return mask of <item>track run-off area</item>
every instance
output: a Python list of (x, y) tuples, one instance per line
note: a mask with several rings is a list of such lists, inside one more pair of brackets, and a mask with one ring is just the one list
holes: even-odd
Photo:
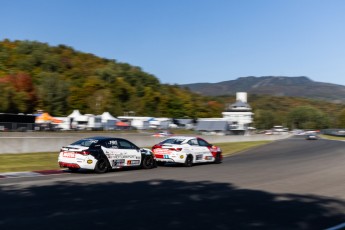
[(135, 169), (127, 170), (115, 170), (102, 175), (90, 172), (66, 173), (34, 177), (6, 178), (0, 180), (0, 229), (140, 229), (144, 230), (155, 229), (163, 230), (167, 229), (215, 229), (328, 229), (335, 226), (341, 226), (345, 221), (345, 142), (321, 139), (317, 140), (306, 140), (302, 137), (294, 136), (224, 158), (223, 163), (195, 165), (189, 168), (176, 165), (161, 166), (148, 170)]

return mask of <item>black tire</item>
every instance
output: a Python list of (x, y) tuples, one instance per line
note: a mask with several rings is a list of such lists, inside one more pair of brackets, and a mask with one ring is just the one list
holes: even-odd
[(188, 155), (184, 164), (185, 167), (192, 167), (193, 165), (193, 156), (192, 155)]
[(216, 164), (220, 164), (221, 162), (221, 154), (219, 153), (217, 153), (215, 159), (214, 163)]
[(143, 159), (142, 164), (142, 168), (145, 169), (150, 169), (154, 168), (155, 164), (155, 162), (152, 156), (147, 156)]
[(160, 166), (164, 166), (166, 162), (161, 161), (157, 161), (157, 165)]
[(94, 171), (97, 173), (105, 173), (107, 172), (109, 168), (109, 164), (107, 160), (105, 158), (101, 158), (97, 161)]
[(80, 168), (67, 168), (72, 172), (77, 172), (79, 169)]

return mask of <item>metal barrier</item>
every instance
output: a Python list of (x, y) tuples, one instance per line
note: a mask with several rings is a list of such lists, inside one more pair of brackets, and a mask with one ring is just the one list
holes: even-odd
[(18, 131), (22, 132), (29, 131), (34, 131), (35, 129), (35, 124), (33, 123), (24, 123), (6, 122), (0, 122), (0, 131)]
[[(88, 132), (73, 133), (65, 132), (5, 132), (0, 134), (0, 154), (7, 153), (22, 153), (45, 152), (54, 152), (58, 153), (61, 147), (74, 142), (82, 138), (95, 136), (96, 133)], [(212, 144), (228, 142), (255, 141), (269, 140), (273, 141), (290, 137), (290, 134), (284, 135), (264, 135), (259, 134), (257, 135), (253, 135), (243, 136), (239, 135), (229, 136), (231, 135), (223, 136), (200, 136), (202, 137)], [(101, 135), (121, 137), (127, 139), (141, 147), (149, 147), (165, 139), (167, 137), (156, 137), (145, 134), (135, 134), (125, 133), (121, 134), (117, 133), (106, 133)]]
[(345, 137), (345, 129), (323, 129), (325, 130), (321, 130), (321, 132), (322, 134), (336, 136)]

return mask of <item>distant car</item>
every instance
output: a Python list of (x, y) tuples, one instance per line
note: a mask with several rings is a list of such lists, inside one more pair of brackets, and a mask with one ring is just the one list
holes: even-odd
[(221, 163), (223, 157), (222, 152), (220, 148), (209, 143), (205, 140), (201, 138), (197, 137), (176, 136), (168, 138), (152, 147), (152, 150), (156, 158), (157, 164), (163, 164), (169, 162), (184, 164), (185, 166), (190, 167), (195, 163), (207, 163), (205, 162)]
[(307, 134), (306, 136), (306, 140), (317, 140), (318, 138), (319, 137), (315, 134)]
[(146, 169), (154, 168), (156, 165), (155, 157), (150, 149), (140, 148), (131, 142), (123, 138), (103, 137), (91, 137), (79, 140), (71, 144), (61, 148), (58, 160), (59, 166), (62, 168), (67, 168), (73, 171), (84, 169), (93, 170), (98, 173), (104, 173), (111, 169), (114, 169), (126, 167), (140, 167)]
[(167, 131), (160, 131), (162, 132), (157, 132), (152, 135), (152, 136), (157, 137), (163, 137), (172, 136), (173, 134), (171, 132)]

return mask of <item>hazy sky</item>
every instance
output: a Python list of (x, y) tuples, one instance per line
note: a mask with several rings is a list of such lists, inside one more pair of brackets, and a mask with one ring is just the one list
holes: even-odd
[(92, 53), (98, 56), (137, 66), (160, 79), (161, 83), (180, 84), (203, 82), (220, 82), (247, 76), (306, 76), (316, 81), (345, 85), (345, 0), (0, 0), (0, 40), (7, 38), (11, 40), (33, 40), (54, 45), (64, 44), (82, 52)]

